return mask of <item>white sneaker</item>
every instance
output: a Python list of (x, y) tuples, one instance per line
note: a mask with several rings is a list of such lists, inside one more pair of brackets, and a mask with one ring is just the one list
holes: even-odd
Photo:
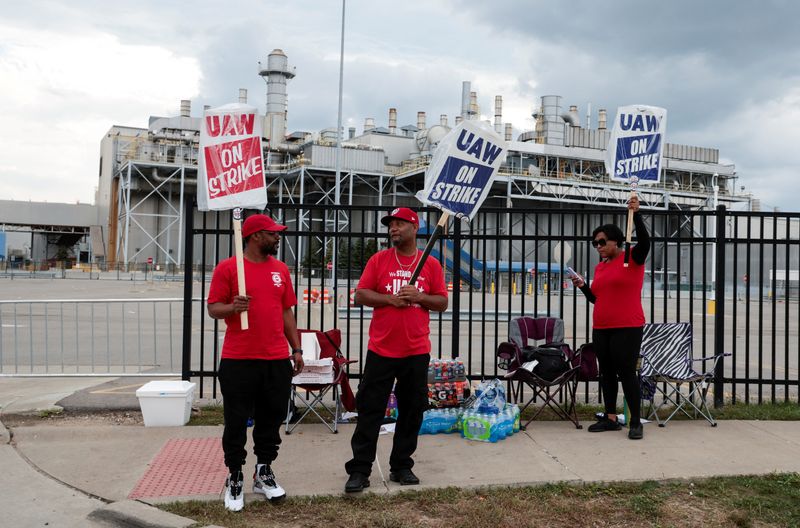
[(234, 474), (230, 474), (226, 480), (224, 502), (225, 507), (227, 510), (237, 512), (242, 510), (244, 506), (243, 481), (243, 475), (241, 471), (239, 471)]
[(286, 494), (284, 489), (276, 482), (274, 474), (268, 464), (257, 464), (254, 476), (254, 480), (253, 491), (257, 493), (263, 493), (268, 500), (272, 501), (276, 501), (284, 498)]

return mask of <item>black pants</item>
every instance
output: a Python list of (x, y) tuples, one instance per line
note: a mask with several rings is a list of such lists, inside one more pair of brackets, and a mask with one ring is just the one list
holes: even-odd
[(246, 457), (247, 422), (249, 417), (254, 419), (253, 437), (254, 451), (258, 463), (269, 464), (276, 459), (281, 439), (279, 431), (282, 423), (286, 416), (291, 387), (292, 371), (291, 361), (287, 360), (249, 360), (221, 359), (218, 375), (223, 399), (225, 425), (222, 440), (225, 464), (231, 471), (240, 470), (245, 463)]
[(395, 392), (398, 414), (389, 462), (391, 471), (413, 468), (414, 462), (411, 457), (416, 450), (419, 431), (422, 421), (422, 416), (428, 405), (427, 386), (427, 370), (430, 358), (429, 354), (411, 356), (404, 358), (387, 358), (368, 350), (362, 379), (356, 397), (358, 420), (351, 442), (353, 458), (344, 465), (348, 475), (356, 472), (369, 475), (375, 458), (380, 427), (383, 422), (389, 396), (393, 385), (396, 379)]
[(631, 414), (631, 424), (640, 424), (641, 402), (640, 386), (636, 371), (636, 366), (640, 353), (643, 331), (643, 327), (632, 327), (630, 328), (600, 329), (593, 330), (593, 342), (599, 365), (601, 390), (604, 398), (606, 414), (616, 414), (616, 406), (618, 391), (618, 379), (621, 381), (625, 398)]

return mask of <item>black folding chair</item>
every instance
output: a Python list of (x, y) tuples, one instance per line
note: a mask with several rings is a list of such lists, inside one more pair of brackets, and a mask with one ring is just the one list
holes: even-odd
[[(533, 415), (521, 428), (524, 429), (548, 407), (561, 419), (571, 421), (578, 429), (582, 428), (576, 413), (575, 400), (580, 363), (580, 354), (573, 351), (569, 345), (564, 342), (564, 322), (558, 318), (535, 318), (522, 316), (512, 319), (509, 324), (509, 341), (500, 344), (497, 353), (499, 367), (510, 371), (504, 376), (510, 383), (510, 393), (514, 402), (521, 402), (523, 398), (523, 387), (528, 386), (532, 392), (531, 396), (521, 409), (522, 412), (539, 399), (543, 402)], [(553, 379), (546, 379), (537, 374), (535, 368), (531, 368), (525, 351), (537, 346), (560, 350), (566, 363), (564, 372)]]

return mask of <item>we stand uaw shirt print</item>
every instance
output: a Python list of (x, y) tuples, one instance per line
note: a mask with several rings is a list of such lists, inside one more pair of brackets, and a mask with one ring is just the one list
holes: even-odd
[[(384, 287), (385, 292), (396, 296), (404, 285), (410, 284), (409, 283), (413, 270), (408, 270), (400, 269), (393, 272), (389, 272), (389, 276), (392, 282), (387, 283)], [(427, 293), (426, 287), (424, 286), (426, 282), (424, 277), (420, 276), (415, 283), (417, 290), (422, 293)], [(410, 307), (421, 308), (421, 305), (415, 303)]]
[[(417, 304), (407, 307), (399, 308), (392, 306), (375, 308), (370, 326), (368, 348), (379, 355), (396, 358), (429, 353), (431, 347), (429, 338), (430, 330), (429, 310)], [(377, 253), (369, 259), (358, 285), (358, 289), (368, 289), (379, 293), (396, 295), (404, 285), (408, 284), (414, 268), (422, 253), (419, 249), (416, 256), (404, 256), (397, 254), (394, 247)], [(447, 297), (447, 290), (441, 265), (436, 259), (427, 258), (415, 285), (419, 291), (427, 295), (439, 295)]]

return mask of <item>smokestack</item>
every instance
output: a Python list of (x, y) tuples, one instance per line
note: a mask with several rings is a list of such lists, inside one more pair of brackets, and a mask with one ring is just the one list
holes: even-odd
[(561, 115), (562, 119), (566, 122), (572, 127), (580, 127), (579, 116), (578, 111), (576, 105), (570, 105), (569, 110)]
[(396, 108), (389, 108), (389, 122), (388, 126), (390, 135), (395, 135), (397, 126), (397, 112)]
[(502, 96), (498, 95), (495, 98), (495, 116), (494, 126), (495, 130), (498, 134), (502, 133)]
[(591, 128), (591, 103), (587, 103), (586, 125), (587, 130)]
[(477, 119), (477, 116), (479, 116), (479, 109), (477, 101), (477, 92), (472, 91), (474, 92), (470, 92), (470, 107), (469, 112), (468, 119)]
[(239, 95), (238, 99), (239, 103), (246, 104), (247, 102), (247, 89), (241, 88), (239, 90)]
[(348, 139), (353, 139), (355, 136), (356, 132), (356, 128), (354, 127), (349, 127), (348, 132)]
[(425, 129), (426, 127), (426, 113), (423, 111), (421, 111), (417, 113), (417, 128), (421, 130)]
[(607, 116), (606, 109), (599, 109), (598, 112), (598, 129), (603, 130), (607, 129)]
[(470, 111), (470, 91), (471, 83), (468, 81), (462, 81), (462, 90), (461, 113), (461, 117), (466, 119)]
[(448, 118), (446, 114), (441, 114), (440, 117), (440, 125), (444, 126), (448, 126)]
[(211, 108), (211, 106), (209, 105), (204, 105), (203, 108), (204, 112)]
[(190, 117), (191, 109), (191, 101), (189, 100), (181, 100), (180, 103), (180, 116), (183, 117)]
[(275, 49), (268, 55), (266, 67), (259, 62), (259, 75), (265, 80), (267, 87), (267, 102), (265, 119), (264, 136), (275, 144), (284, 144), (288, 109), (287, 94), (287, 82), (295, 76), (295, 68), (288, 65), (288, 56), (280, 49)]
[(364, 132), (366, 132), (375, 128), (374, 122), (374, 118), (368, 117), (369, 118), (365, 118), (364, 128)]
[(513, 132), (512, 125), (511, 123), (506, 123), (505, 126), (505, 138), (503, 138), (507, 141), (511, 141), (512, 139)]
[(455, 119), (455, 125), (458, 126), (464, 119), (464, 117), (462, 116), (456, 116)]

